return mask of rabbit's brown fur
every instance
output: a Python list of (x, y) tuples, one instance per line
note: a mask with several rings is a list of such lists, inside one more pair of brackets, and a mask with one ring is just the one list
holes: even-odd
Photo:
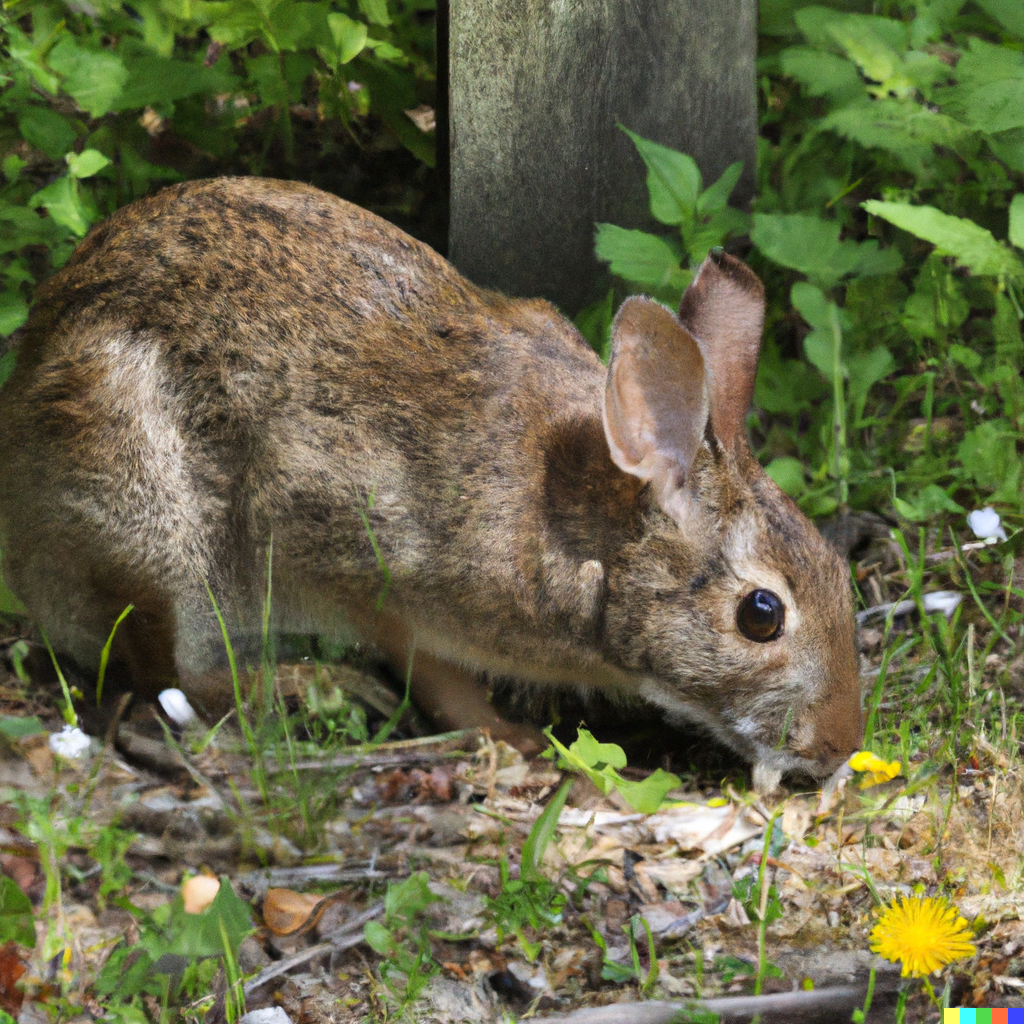
[[(750, 456), (743, 434), (764, 307), (756, 277), (729, 256), (709, 260), (676, 317), (648, 300), (629, 300), (618, 317), (611, 377), (574, 328), (546, 302), (514, 300), (472, 286), (433, 251), (371, 214), (304, 185), (255, 179), (220, 179), (177, 185), (120, 211), (86, 237), (67, 266), (43, 287), (23, 335), (17, 368), (0, 396), (0, 524), (5, 576), (62, 654), (93, 668), (115, 618), (129, 602), (136, 606), (117, 632), (115, 655), (138, 688), (153, 692), (178, 681), (199, 702), (225, 686), (223, 646), (206, 587), (211, 588), (243, 653), (258, 654), (268, 540), (272, 539), (274, 620), (281, 629), (358, 636), (381, 649), (402, 672), (412, 649), (414, 686), (448, 725), (481, 724), (482, 696), (461, 697), (469, 674), (614, 690), (655, 702), (674, 720), (695, 719), (757, 763), (823, 775), (836, 768), (860, 741), (860, 695), (846, 567)], [(773, 642), (752, 643), (737, 628), (737, 604), (757, 586), (776, 592), (786, 605), (785, 631)], [(367, 523), (392, 578), (386, 587)]]

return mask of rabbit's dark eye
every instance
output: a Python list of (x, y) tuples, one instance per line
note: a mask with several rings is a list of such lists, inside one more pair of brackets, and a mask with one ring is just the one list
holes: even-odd
[(773, 591), (759, 589), (750, 593), (742, 600), (737, 613), (737, 624), (741, 632), (747, 638), (758, 643), (773, 641), (782, 635), (785, 618), (785, 608), (780, 598)]

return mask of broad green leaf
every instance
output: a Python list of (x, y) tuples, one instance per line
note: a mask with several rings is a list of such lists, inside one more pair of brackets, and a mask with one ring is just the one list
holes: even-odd
[(69, 154), (67, 160), (69, 172), (73, 177), (79, 179), (90, 178), (112, 162), (107, 157), (97, 150), (93, 149), (85, 149), (79, 154)]
[(577, 738), (570, 746), (569, 751), (576, 755), (587, 768), (595, 768), (603, 764), (618, 769), (625, 767), (627, 762), (625, 753), (619, 745), (611, 743), (600, 743), (587, 729), (579, 728)]
[(938, 145), (958, 151), (971, 141), (971, 135), (967, 128), (951, 117), (915, 103), (908, 103), (893, 99), (879, 99), (849, 105), (832, 112), (819, 122), (818, 131), (830, 131), (857, 142), (866, 148), (880, 148), (895, 155), (910, 171), (923, 180), (930, 180), (934, 173), (934, 150)]
[(978, 5), (999, 21), (1010, 33), (1019, 37), (1024, 37), (1024, 5), (1018, 0), (977, 0)]
[(724, 209), (742, 174), (743, 166), (743, 161), (737, 161), (726, 168), (718, 180), (701, 193), (697, 200), (696, 207), (696, 213), (705, 216), (716, 213)]
[[(235, 955), (242, 940), (253, 931), (250, 906), (236, 896), (226, 876), (222, 876), (220, 888), (212, 903), (200, 914), (186, 914), (182, 909), (174, 914), (178, 930), (170, 945), (169, 952), (188, 957), (216, 956), (224, 953)], [(225, 950), (224, 945), (225, 937), (230, 948)]]
[(832, 380), (837, 371), (845, 376), (846, 367), (841, 363), (837, 368), (836, 363), (836, 346), (831, 330), (823, 328), (811, 331), (803, 340), (804, 353), (808, 361), (828, 380)]
[(290, 1), (279, 4), (274, 10), (270, 18), (273, 34), (280, 50), (293, 50), (329, 46), (332, 41), (332, 31), (328, 24), (329, 4), (321, 2), (308, 2), (295, 3)]
[(876, 37), (889, 48), (902, 54), (908, 47), (908, 29), (902, 22), (891, 18), (844, 12), (831, 7), (812, 5), (795, 12), (795, 20), (801, 32), (812, 45), (821, 50), (835, 49), (836, 41), (836, 32)]
[(613, 273), (629, 281), (646, 287), (657, 288), (681, 281), (680, 288), (686, 287), (680, 265), (683, 257), (681, 249), (658, 237), (645, 232), (623, 228), (608, 224), (598, 224), (595, 242), (595, 249), (598, 259), (608, 262)]
[(702, 187), (701, 175), (695, 161), (689, 156), (645, 139), (625, 127), (624, 130), (634, 143), (648, 169), (647, 185), (650, 196), (650, 206), (653, 216), (662, 223), (669, 225), (678, 225), (692, 219)]
[(866, 78), (881, 83), (886, 83), (895, 76), (901, 65), (900, 56), (887, 42), (869, 28), (853, 24), (852, 19), (844, 19), (829, 26), (829, 33), (852, 60), (856, 62)]
[(843, 105), (856, 99), (865, 97), (865, 86), (855, 65), (850, 61), (838, 55), (807, 47), (790, 47), (780, 54), (780, 65), (783, 73), (801, 83), (807, 93), (812, 96), (829, 98), (839, 105)]
[(829, 320), (829, 306), (832, 305), (820, 288), (805, 282), (796, 282), (791, 289), (791, 302), (804, 319), (814, 328), (823, 328)]
[(368, 945), (381, 956), (388, 956), (394, 944), (391, 931), (378, 921), (367, 921), (364, 926), (364, 937)]
[(620, 778), (616, 781), (616, 788), (625, 801), (637, 812), (645, 814), (652, 814), (658, 811), (670, 790), (681, 785), (681, 781), (678, 777), (659, 768), (646, 778), (640, 781), (627, 780)]
[(996, 82), (959, 91), (956, 95), (959, 108), (963, 111), (962, 118), (974, 129), (989, 134), (995, 134), (1024, 126), (1024, 79), (1005, 79)]
[[(44, 62), (44, 57), (36, 43), (18, 28), (13, 21), (5, 18), (5, 30), (7, 37), (7, 49), (12, 59), (26, 70), (47, 93), (56, 94), (60, 87), (60, 76), (55, 74)], [(60, 22), (58, 28), (54, 30), (55, 42), (63, 28), (64, 23)]]
[(987, 141), (992, 153), (1012, 170), (1024, 176), (1024, 129), (1015, 129), (990, 138)]
[(837, 221), (827, 220), (808, 214), (754, 214), (751, 239), (764, 254), (779, 264), (803, 273), (827, 290), (846, 275), (872, 275), (891, 272), (902, 267), (902, 259), (895, 249), (880, 250), (875, 239), (859, 243), (852, 240), (839, 240), (840, 225)]
[(55, 222), (67, 228), (80, 237), (85, 235), (92, 222), (89, 210), (83, 202), (77, 186), (77, 181), (69, 174), (56, 180), (34, 194), (29, 201), (29, 206), (34, 207), (43, 206), (48, 212)]
[(1024, 193), (1017, 193), (1010, 202), (1008, 233), (1009, 241), (1018, 248), (1024, 248)]
[(327, 15), (327, 19), (333, 39), (338, 63), (345, 64), (355, 58), (365, 47), (368, 35), (367, 26), (341, 13), (334, 12)]
[(22, 108), (18, 115), (18, 128), (21, 135), (28, 143), (54, 160), (62, 158), (74, 145), (77, 136), (76, 125), (68, 119), (54, 110), (33, 104)]
[(49, 66), (63, 77), (62, 88), (75, 100), (79, 107), (93, 117), (101, 117), (113, 108), (128, 78), (128, 71), (118, 56), (106, 50), (89, 50), (79, 45), (71, 36), (65, 35), (54, 47), (49, 56)]
[(5, 875), (0, 875), (0, 943), (13, 942), (32, 948), (36, 943), (36, 935), (33, 921), (31, 901), (20, 889), (13, 879)]
[(803, 464), (798, 459), (788, 456), (774, 458), (765, 468), (767, 474), (788, 496), (795, 498), (799, 497), (806, 489)]
[(1019, 280), (1024, 279), (1024, 266), (1006, 245), (996, 240), (988, 230), (970, 220), (949, 215), (927, 205), (917, 206), (908, 204), (869, 200), (862, 204), (863, 208), (916, 236), (932, 243), (942, 252), (953, 257), (977, 275), (1008, 275)]
[(124, 60), (129, 76), (128, 82), (113, 103), (111, 109), (117, 111), (133, 110), (151, 106), (165, 111), (168, 105), (184, 98), (202, 93), (229, 92), (236, 86), (236, 79), (218, 67), (208, 68), (201, 63), (168, 59), (146, 53), (125, 54)]
[(996, 307), (992, 322), (993, 334), (996, 346), (996, 361), (999, 366), (1019, 371), (1024, 363), (1024, 347), (1022, 343), (1021, 324), (1017, 317), (1017, 312), (1011, 299), (1003, 292), (997, 292), (996, 297)]
[(385, 26), (392, 24), (388, 13), (386, 0), (359, 0), (359, 7), (361, 11), (370, 23)]

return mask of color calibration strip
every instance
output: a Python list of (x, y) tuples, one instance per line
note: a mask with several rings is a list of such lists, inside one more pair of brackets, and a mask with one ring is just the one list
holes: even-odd
[(955, 1008), (943, 1010), (943, 1024), (1024, 1024), (1024, 1008), (999, 1009), (987, 1008)]

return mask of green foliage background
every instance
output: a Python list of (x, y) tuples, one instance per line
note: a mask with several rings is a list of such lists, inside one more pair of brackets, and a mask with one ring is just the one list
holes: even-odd
[[(596, 252), (625, 281), (673, 305), (710, 247), (749, 234), (748, 259), (765, 281), (771, 305), (751, 427), (772, 477), (813, 516), (845, 506), (879, 509), (916, 522), (992, 502), (1018, 522), (1022, 507), (1021, 441), (1024, 429), (1021, 322), (1024, 290), (1024, 5), (1018, 0), (836, 0), (824, 5), (792, 0), (761, 0), (761, 117), (756, 198), (751, 218), (725, 204), (739, 174), (733, 167), (707, 190), (690, 158), (632, 136), (647, 166), (652, 215), (678, 233), (662, 237), (600, 224)], [(613, 302), (586, 310), (580, 324), (600, 348)]]
[[(624, 285), (675, 303), (709, 247), (732, 241), (764, 279), (771, 304), (752, 427), (759, 452), (775, 479), (813, 516), (847, 506), (884, 509), (916, 522), (990, 502), (1014, 516), (1022, 511), (1021, 439), (1024, 434), (1021, 322), (1024, 288), (1024, 6), (1018, 0), (761, 0), (759, 188), (752, 213), (728, 205), (741, 169), (737, 164), (707, 188), (693, 160), (630, 133), (648, 168), (652, 215), (670, 231), (657, 235), (599, 224), (596, 249)], [(93, 222), (171, 180), (222, 173), (298, 175), (363, 202), (351, 176), (383, 146), (409, 159), (410, 195), (423, 191), (417, 175), (433, 162), (433, 134), (419, 129), (405, 112), (435, 100), (433, 0), (27, 0), (8, 0), (0, 17), (0, 334), (8, 335), (24, 321), (35, 284), (62, 264)], [(606, 341), (614, 295), (578, 321), (599, 348)], [(417, 201), (406, 195), (369, 205), (398, 219)], [(0, 357), (0, 381), (14, 358)]]

